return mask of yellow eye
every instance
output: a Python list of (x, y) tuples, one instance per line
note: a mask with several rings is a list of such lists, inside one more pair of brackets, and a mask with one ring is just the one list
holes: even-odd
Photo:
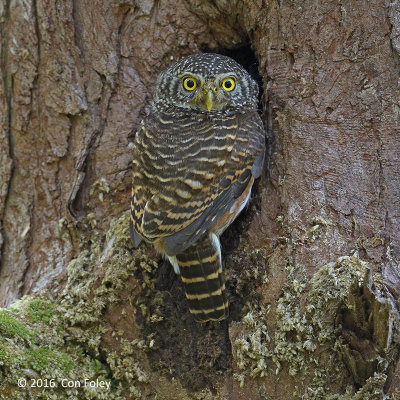
[(184, 88), (189, 91), (194, 91), (192, 90), (196, 89), (197, 85), (196, 81), (192, 78), (188, 77), (184, 79), (183, 84)]
[(222, 82), (222, 88), (226, 91), (232, 91), (235, 87), (235, 80), (232, 78), (225, 78)]

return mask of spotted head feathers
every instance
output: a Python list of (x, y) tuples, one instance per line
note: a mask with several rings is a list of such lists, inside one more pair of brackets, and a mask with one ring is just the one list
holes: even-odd
[(258, 93), (258, 85), (241, 65), (229, 57), (211, 53), (204, 53), (192, 55), (180, 60), (161, 73), (157, 80), (156, 91), (153, 102), (153, 107), (160, 111), (168, 110), (177, 112), (188, 110), (201, 114), (209, 113), (228, 114), (253, 110), (257, 109)]

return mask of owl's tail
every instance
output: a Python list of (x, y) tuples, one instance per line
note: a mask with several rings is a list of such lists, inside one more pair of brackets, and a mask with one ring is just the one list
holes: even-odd
[(204, 322), (211, 320), (216, 321), (222, 320), (228, 318), (228, 302), (226, 298), (225, 286), (222, 275), (221, 253), (219, 239), (215, 234), (210, 235), (205, 234), (196, 242), (183, 252), (176, 255), (176, 259), (179, 266), (181, 277), (189, 304), (189, 309), (197, 321)]

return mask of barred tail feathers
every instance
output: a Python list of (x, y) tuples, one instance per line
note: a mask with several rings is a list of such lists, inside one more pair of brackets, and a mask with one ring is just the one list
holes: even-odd
[(211, 320), (217, 321), (226, 319), (228, 315), (228, 302), (226, 298), (225, 286), (222, 275), (222, 270), (220, 244), (218, 238), (215, 234), (205, 235), (183, 252), (176, 255), (176, 259), (179, 266), (181, 277), (189, 305), (189, 309), (197, 321), (204, 322)]

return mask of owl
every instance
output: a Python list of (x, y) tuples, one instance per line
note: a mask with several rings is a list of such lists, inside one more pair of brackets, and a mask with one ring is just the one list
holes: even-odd
[(254, 180), (261, 175), (265, 156), (265, 136), (262, 121), (257, 111), (258, 97), (258, 86), (245, 69), (231, 58), (217, 54), (204, 53), (189, 56), (172, 65), (158, 76), (153, 100), (149, 114), (144, 118), (136, 135), (133, 153), (133, 183), (132, 188), (130, 229), (133, 242), (136, 247), (143, 240), (152, 244), (156, 250), (169, 260), (177, 274), (181, 277), (190, 311), (199, 322), (224, 320), (228, 315), (228, 304), (222, 269), (220, 235), (235, 219), (248, 202)]

